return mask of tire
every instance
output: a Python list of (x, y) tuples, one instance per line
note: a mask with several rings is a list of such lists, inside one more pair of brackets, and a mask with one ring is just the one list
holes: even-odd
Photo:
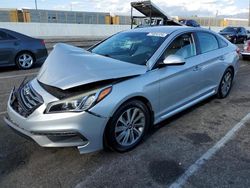
[(243, 43), (244, 45), (247, 40), (247, 38), (246, 36), (243, 40)]
[(221, 98), (226, 98), (230, 92), (232, 87), (233, 79), (233, 70), (230, 68), (228, 68), (224, 73), (221, 80), (218, 90), (217, 95), (217, 97), (223, 99)]
[(138, 100), (132, 100), (120, 106), (118, 110), (116, 111), (106, 127), (105, 134), (104, 136), (106, 145), (107, 146), (112, 149), (119, 152), (125, 152), (130, 150), (134, 148), (141, 142), (148, 130), (150, 126), (150, 112), (147, 107), (144, 103)]
[(237, 38), (236, 36), (233, 40), (233, 43), (236, 44), (237, 44)]
[(249, 60), (249, 58), (247, 56), (243, 55), (242, 56), (242, 60)]
[(16, 64), (19, 69), (24, 69), (22, 70), (30, 69), (33, 65), (35, 61), (33, 54), (29, 52), (22, 52), (20, 53), (16, 56), (15, 61)]

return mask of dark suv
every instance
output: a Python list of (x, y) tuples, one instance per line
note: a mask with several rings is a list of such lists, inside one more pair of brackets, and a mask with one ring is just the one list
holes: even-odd
[(179, 23), (186, 25), (187, 26), (196, 27), (200, 27), (200, 25), (194, 20), (189, 19), (189, 20), (182, 19), (178, 21), (181, 22)]
[(227, 27), (225, 28), (218, 33), (220, 34), (226, 38), (231, 42), (235, 44), (240, 43), (238, 42), (242, 43), (246, 43), (244, 42), (246, 41), (248, 37), (247, 34), (247, 30), (243, 27)]

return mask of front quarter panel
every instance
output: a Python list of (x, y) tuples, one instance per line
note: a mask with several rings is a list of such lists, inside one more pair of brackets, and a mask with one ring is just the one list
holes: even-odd
[(143, 97), (149, 101), (154, 112), (157, 112), (159, 107), (159, 78), (157, 70), (153, 70), (155, 71), (150, 71), (142, 75), (137, 76), (133, 78), (119, 83), (114, 85), (113, 86), (111, 94), (110, 94), (100, 102), (88, 111), (100, 115), (104, 117), (112, 117), (115, 112), (123, 103), (132, 98), (137, 97)]

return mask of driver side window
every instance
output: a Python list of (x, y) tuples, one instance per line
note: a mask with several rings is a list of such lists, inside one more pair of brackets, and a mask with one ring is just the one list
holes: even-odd
[(174, 40), (169, 46), (165, 52), (164, 55), (164, 59), (170, 55), (176, 55), (180, 56), (185, 59), (196, 55), (196, 49), (193, 36), (191, 33), (189, 33), (181, 35), (175, 39)]

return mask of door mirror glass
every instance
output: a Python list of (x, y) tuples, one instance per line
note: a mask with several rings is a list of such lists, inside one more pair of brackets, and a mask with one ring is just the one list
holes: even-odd
[(185, 63), (185, 62), (184, 58), (178, 55), (173, 55), (173, 54), (168, 56), (163, 60), (163, 64), (166, 65), (184, 65)]

